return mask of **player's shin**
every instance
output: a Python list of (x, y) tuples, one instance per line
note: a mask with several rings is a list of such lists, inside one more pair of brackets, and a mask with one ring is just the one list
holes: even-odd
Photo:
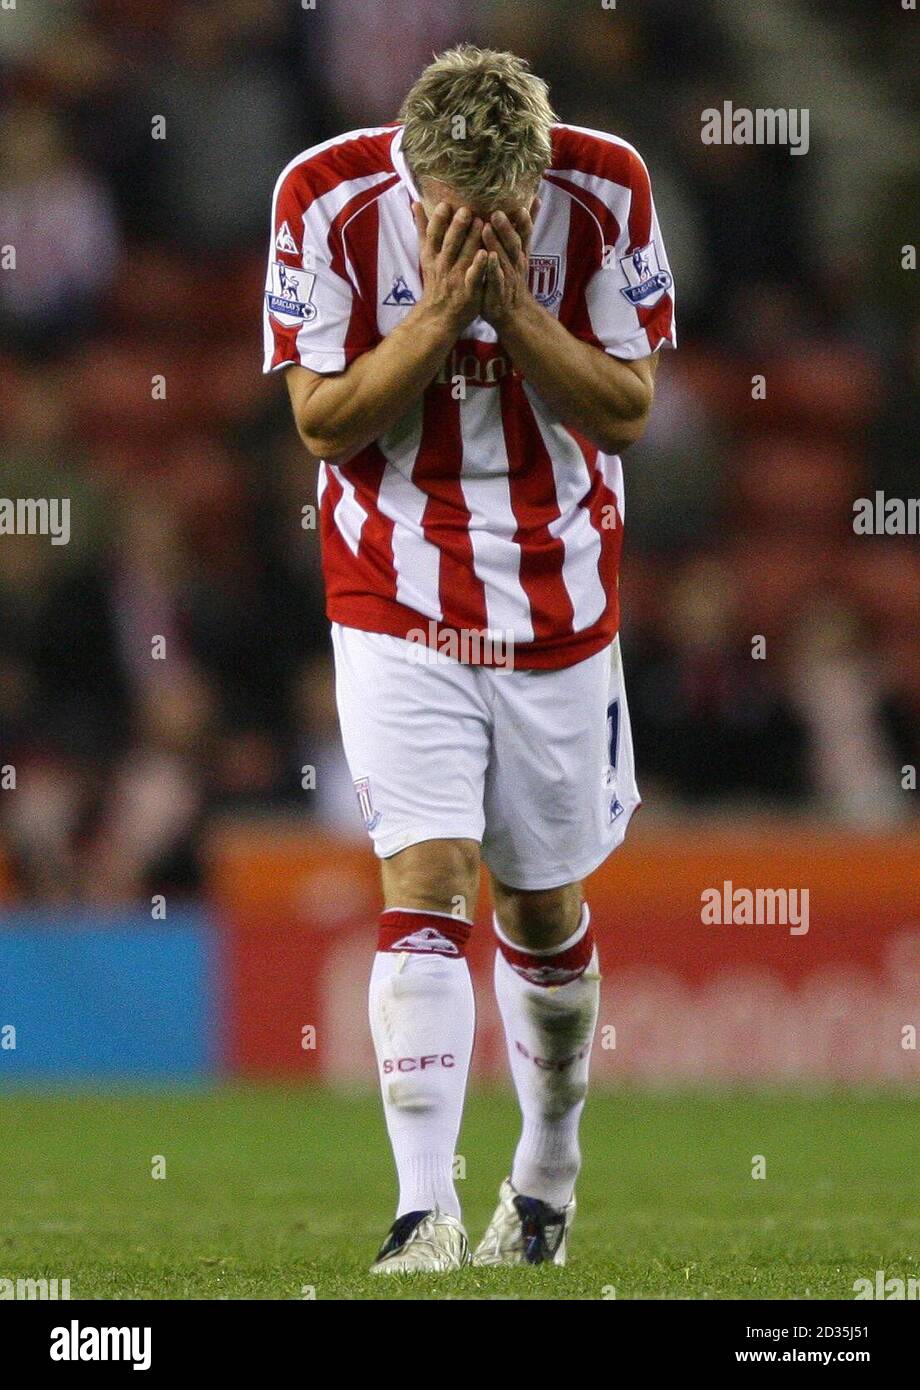
[(408, 1212), (435, 1209), (459, 1217), (460, 1207), (453, 1179), (453, 1164), (462, 1113), (474, 1033), (475, 1013), (471, 980), (464, 952), (471, 924), (446, 914), (391, 909), (381, 917), (380, 936), (370, 983), (369, 1012), (386, 1120), (399, 1179), (398, 1217)]
[(578, 929), (568, 940), (549, 950), (531, 952), (516, 946), (503, 936), (496, 922), (498, 945), (495, 964), (495, 990), (505, 1030), (510, 1066), (522, 1114), (522, 1128), (510, 1179), (516, 1191), (560, 1209), (571, 1200), (580, 1165), (578, 1130), (586, 1095), (591, 1049), (598, 1016), (600, 978), (588, 907), (584, 903)]

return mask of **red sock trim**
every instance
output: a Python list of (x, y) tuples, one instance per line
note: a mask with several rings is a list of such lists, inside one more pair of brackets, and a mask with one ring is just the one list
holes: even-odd
[(591, 926), (574, 946), (554, 954), (536, 955), (508, 944), (497, 937), (498, 948), (512, 969), (530, 983), (546, 987), (553, 987), (571, 982), (583, 974), (591, 959), (595, 944)]
[(451, 916), (412, 910), (389, 910), (383, 912), (380, 919), (378, 939), (378, 952), (407, 952), (426, 955), (437, 954), (452, 957), (463, 957), (471, 930), (469, 923)]

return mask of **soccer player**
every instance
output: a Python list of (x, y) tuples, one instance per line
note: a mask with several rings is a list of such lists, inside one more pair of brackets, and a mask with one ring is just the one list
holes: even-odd
[[(284, 370), (299, 436), (320, 464), (321, 534), (342, 738), (365, 822), (381, 864), (384, 906), (370, 984), (370, 1023), (400, 1190), (396, 1219), (372, 1268), (380, 1273), (565, 1261), (580, 1159), (578, 1136), (599, 1001), (598, 959), (581, 883), (622, 840), (638, 797), (618, 641), (618, 568), (623, 526), (622, 451), (642, 435), (652, 402), (658, 347), (675, 341), (672, 282), (642, 159), (622, 138), (556, 122), (545, 84), (514, 55), (463, 45), (439, 56), (411, 87), (395, 125), (356, 130), (305, 151), (286, 167), (276, 185), (265, 301), (265, 370)], [(491, 1223), (471, 1258), (452, 1173), (474, 1033), (474, 1000), (465, 954), (483, 861), (489, 873), (496, 939), (495, 988), (522, 1118), (520, 1138)]]

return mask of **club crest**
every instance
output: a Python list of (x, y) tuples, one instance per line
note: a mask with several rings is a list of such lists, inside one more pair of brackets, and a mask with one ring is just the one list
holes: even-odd
[(561, 275), (561, 255), (539, 255), (528, 257), (528, 286), (533, 297), (546, 308), (552, 308), (562, 296), (559, 287)]
[(381, 813), (374, 810), (371, 797), (369, 780), (367, 777), (354, 780), (354, 785), (361, 813), (365, 826), (369, 833), (373, 831), (379, 823), (381, 818)]

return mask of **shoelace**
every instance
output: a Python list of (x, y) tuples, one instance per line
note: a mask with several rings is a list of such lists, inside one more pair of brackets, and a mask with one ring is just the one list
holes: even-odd
[(557, 1211), (538, 1199), (518, 1195), (514, 1199), (514, 1204), (521, 1220), (522, 1235), (525, 1261), (534, 1264), (551, 1260), (559, 1247), (565, 1227), (564, 1214)]
[(377, 1256), (378, 1260), (395, 1251), (405, 1244), (414, 1231), (431, 1212), (423, 1210), (405, 1213), (394, 1222)]
[[(433, 1211), (407, 1212), (394, 1223), (377, 1257), (378, 1261), (386, 1256), (399, 1252), (426, 1219), (434, 1215)], [(443, 1256), (447, 1253), (434, 1238), (419, 1238), (416, 1242), (416, 1248), (432, 1255)]]

